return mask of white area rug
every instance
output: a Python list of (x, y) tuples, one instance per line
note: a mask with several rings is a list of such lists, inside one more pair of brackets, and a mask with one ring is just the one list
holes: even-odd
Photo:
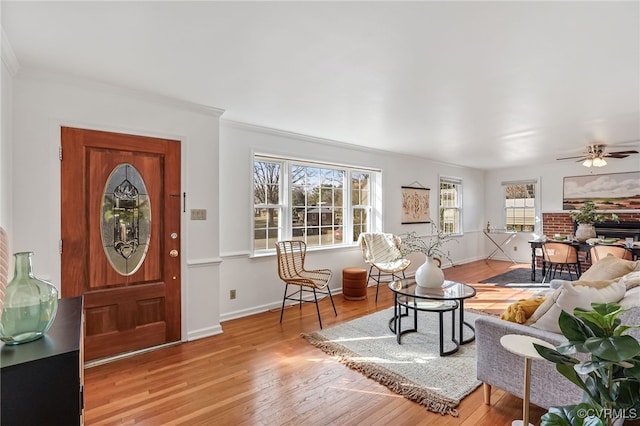
[[(456, 408), (461, 400), (481, 384), (476, 378), (476, 361), (475, 342), (462, 345), (457, 353), (443, 357), (439, 357), (438, 322), (438, 313), (422, 312), (418, 314), (418, 332), (405, 334), (402, 338), (402, 344), (398, 345), (396, 337), (387, 327), (394, 310), (390, 309), (371, 314), (334, 327), (303, 335), (307, 341), (333, 356), (346, 365), (381, 383), (393, 391), (424, 406), (430, 411), (458, 416)], [(445, 313), (445, 350), (452, 348), (453, 344), (450, 340), (450, 313)], [(479, 314), (465, 311), (465, 322), (473, 325)], [(411, 328), (413, 324), (413, 316), (403, 318), (403, 329)], [(471, 336), (471, 331), (465, 326), (465, 337)], [(456, 326), (458, 316), (456, 311)]]

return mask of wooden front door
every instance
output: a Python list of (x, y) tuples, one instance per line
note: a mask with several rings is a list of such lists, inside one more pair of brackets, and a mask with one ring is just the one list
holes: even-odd
[(180, 268), (180, 141), (63, 127), (61, 131), (62, 147), (61, 179), (62, 297), (84, 296), (85, 320), (85, 360), (97, 359), (180, 340), (181, 335)]

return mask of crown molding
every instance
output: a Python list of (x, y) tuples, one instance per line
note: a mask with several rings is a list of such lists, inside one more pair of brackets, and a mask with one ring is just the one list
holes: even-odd
[(0, 26), (1, 36), (1, 53), (2, 61), (7, 68), (11, 76), (13, 77), (17, 74), (20, 69), (20, 65), (6, 34), (4, 30)]
[(226, 119), (221, 119), (221, 125), (225, 125), (232, 128), (236, 128), (248, 131), (299, 140), (326, 145), (340, 146), (344, 148), (356, 149), (360, 151), (370, 151), (374, 152), (379, 150), (372, 148), (364, 147), (346, 142), (339, 141), (298, 133), (291, 131), (278, 129), (255, 124)]
[(229, 119), (221, 118), (220, 123), (221, 127), (237, 128), (237, 129), (281, 137), (325, 145), (329, 145), (345, 149), (382, 155), (392, 155), (398, 157), (415, 159), (420, 158), (431, 162), (437, 164), (453, 168), (469, 170), (481, 170), (470, 167), (439, 161), (424, 157), (377, 148), (373, 148), (342, 141), (338, 141), (279, 129)]

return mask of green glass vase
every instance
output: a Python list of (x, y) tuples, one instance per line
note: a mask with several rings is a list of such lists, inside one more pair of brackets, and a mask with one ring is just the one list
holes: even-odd
[(15, 345), (33, 341), (43, 336), (46, 331), (51, 327), (56, 315), (58, 303), (58, 292), (55, 286), (34, 276), (32, 270), (32, 252), (14, 253), (15, 261), (15, 271), (14, 276), (7, 286), (2, 314), (0, 318), (0, 340), (9, 345)]

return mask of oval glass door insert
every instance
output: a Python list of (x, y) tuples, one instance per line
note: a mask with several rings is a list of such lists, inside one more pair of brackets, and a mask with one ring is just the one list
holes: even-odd
[(126, 276), (134, 274), (140, 267), (144, 261), (150, 240), (151, 211), (149, 198), (143, 178), (135, 167), (127, 162), (115, 167), (107, 180), (103, 195), (101, 228), (102, 242), (105, 253), (112, 267), (120, 274)]

